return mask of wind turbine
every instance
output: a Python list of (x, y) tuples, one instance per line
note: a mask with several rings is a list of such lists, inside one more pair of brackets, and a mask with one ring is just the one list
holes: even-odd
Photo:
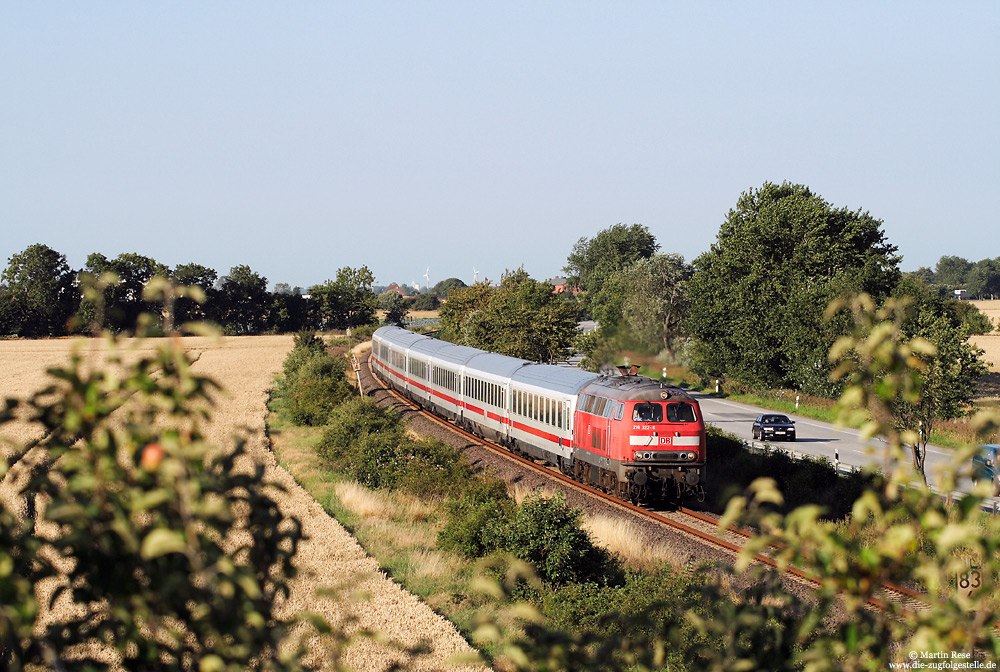
[(425, 278), (425, 287), (428, 291), (430, 289), (429, 282), (429, 268), (428, 266), (423, 277)]
[(474, 279), (473, 284), (477, 284), (476, 283), (478, 280), (478, 275), (479, 271), (474, 267), (473, 266), (474, 275)]

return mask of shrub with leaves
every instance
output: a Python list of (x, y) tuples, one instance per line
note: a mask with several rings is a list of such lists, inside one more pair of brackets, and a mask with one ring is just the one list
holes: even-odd
[(495, 553), (508, 553), (521, 560), (533, 564), (544, 581), (558, 585), (577, 582), (617, 583), (622, 578), (619, 563), (603, 549), (594, 544), (582, 526), (582, 511), (568, 506), (562, 493), (549, 497), (536, 493), (530, 496), (518, 507), (511, 500), (502, 481), (492, 479), (473, 483), (460, 497), (448, 504), (448, 522), (439, 534), (439, 543), (442, 548), (457, 551), (471, 558), (482, 557)]
[(387, 434), (402, 438), (405, 431), (405, 425), (399, 413), (392, 409), (382, 409), (369, 397), (353, 397), (336, 406), (328, 417), (328, 426), (324, 431), (316, 450), (319, 456), (331, 462), (338, 462), (346, 455), (354, 442), (364, 436), (371, 434)]
[(319, 426), (327, 423), (331, 412), (338, 404), (354, 395), (355, 391), (346, 378), (347, 363), (344, 359), (335, 357), (325, 351), (305, 350), (305, 354), (300, 357), (291, 375), (286, 375), (281, 387), (291, 421), (296, 425)]
[(620, 580), (620, 570), (607, 551), (595, 545), (582, 526), (582, 510), (570, 507), (565, 500), (565, 495), (560, 492), (550, 498), (537, 493), (530, 496), (517, 508), (510, 525), (500, 530), (502, 546), (518, 558), (533, 563), (543, 580), (557, 584), (593, 581), (601, 583)]
[(327, 346), (323, 339), (314, 332), (304, 330), (296, 333), (293, 338), (293, 347), (289, 352), (283, 363), (283, 373), (286, 378), (294, 377), (303, 364), (310, 359), (313, 355), (327, 352)]
[[(281, 485), (263, 482), (264, 466), (252, 462), (241, 443), (228, 449), (207, 446), (198, 427), (209, 412), (213, 381), (193, 374), (187, 355), (169, 341), (152, 356), (122, 357), (115, 341), (109, 341), (110, 363), (95, 369), (76, 351), (66, 367), (51, 370), (52, 385), (23, 402), (8, 401), (2, 420), (27, 413), (46, 430), (45, 436), (21, 462), (34, 465), (19, 494), (28, 505), (29, 517), (21, 519), (18, 512), (0, 509), (0, 667), (16, 671), (30, 665), (63, 670), (106, 669), (109, 659), (130, 670), (300, 670), (301, 647), (289, 638), (294, 621), (278, 616), (276, 608), (287, 595), (295, 570), (291, 561), (303, 536), (299, 520), (284, 516), (277, 505)], [(37, 605), (32, 587), (44, 584), (54, 589), (51, 602)]]
[(447, 522), (438, 535), (438, 544), (443, 549), (457, 552), (469, 558), (480, 558), (500, 550), (498, 529), (510, 523), (516, 505), (509, 495), (506, 483), (497, 478), (477, 478), (469, 481), (461, 496), (449, 500), (447, 507)]

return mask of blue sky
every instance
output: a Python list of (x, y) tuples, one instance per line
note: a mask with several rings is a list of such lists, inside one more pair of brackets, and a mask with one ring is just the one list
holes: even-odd
[(138, 252), (171, 266), (195, 261), (224, 273), (244, 263), (271, 281), (306, 287), (334, 277), (339, 267), (368, 265), (379, 284), (449, 277), (498, 279), (504, 270), (522, 266), (538, 280), (558, 275), (575, 241), (616, 223), (647, 225), (665, 250), (693, 258), (707, 250), (741, 193), (770, 181), (804, 183), (836, 207), (868, 210), (900, 249), (904, 270), (933, 265), (945, 253), (976, 260), (999, 256), (997, 203), (1000, 167), (1000, 3), (992, 2), (399, 2), (7, 2), (0, 5), (0, 263), (35, 242), (51, 245), (79, 269), (89, 253)]

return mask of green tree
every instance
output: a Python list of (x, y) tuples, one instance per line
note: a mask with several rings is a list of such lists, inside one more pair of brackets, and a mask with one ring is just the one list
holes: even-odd
[(435, 294), (431, 293), (421, 293), (423, 294), (418, 294), (410, 300), (410, 307), (414, 310), (432, 311), (440, 309), (441, 302)]
[[(213, 269), (194, 263), (189, 263), (176, 266), (171, 273), (170, 278), (176, 285), (188, 287), (198, 287), (206, 297), (210, 295), (217, 281), (217, 272)], [(179, 297), (176, 302), (174, 309), (175, 313), (175, 323), (180, 324), (195, 321), (205, 320), (206, 316), (204, 302), (198, 302), (186, 297)]]
[(764, 183), (762, 188), (745, 192), (727, 216), (711, 249), (694, 260), (695, 272), (688, 285), (692, 310), (685, 329), (697, 339), (693, 354), (693, 368), (705, 378), (730, 377), (761, 386), (798, 388), (814, 394), (833, 395), (838, 390), (830, 381), (826, 351), (847, 326), (845, 317), (826, 322), (822, 316), (828, 303), (841, 294), (862, 291), (883, 299), (899, 281), (897, 248), (886, 241), (880, 222), (865, 212), (836, 209), (802, 185)]
[(681, 254), (662, 254), (638, 260), (621, 272), (619, 281), (624, 289), (623, 316), (625, 322), (636, 336), (649, 343), (656, 343), (665, 349), (672, 350), (672, 340), (681, 334), (681, 326), (689, 310), (687, 284), (693, 272), (691, 266), (685, 263)]
[(612, 281), (619, 271), (640, 259), (651, 257), (660, 247), (647, 227), (637, 224), (626, 226), (620, 223), (599, 232), (592, 240), (582, 236), (574, 245), (563, 270), (567, 273), (570, 284), (581, 287), (584, 310), (604, 325), (617, 324), (621, 318), (621, 311), (624, 298), (621, 287)]
[(299, 292), (289, 293), (281, 291), (276, 291), (271, 294), (270, 301), (270, 309), (268, 313), (268, 328), (278, 333), (291, 333), (314, 326), (310, 314), (308, 301)]
[(961, 257), (955, 256), (944, 255), (938, 261), (935, 268), (935, 279), (938, 284), (948, 289), (964, 288), (967, 276), (973, 265), (967, 260)]
[(987, 258), (976, 262), (968, 272), (966, 276), (966, 288), (971, 296), (983, 299), (993, 299), (1000, 295), (1000, 258), (992, 259)]
[(907, 274), (908, 275), (916, 278), (923, 282), (924, 284), (931, 285), (935, 283), (935, 275), (933, 270), (927, 267), (919, 267), (917, 270)]
[(941, 421), (964, 417), (973, 406), (977, 381), (989, 371), (982, 359), (982, 350), (968, 342), (969, 330), (965, 322), (946, 309), (943, 301), (920, 304), (902, 324), (899, 339), (921, 339), (933, 346), (933, 351), (918, 353), (922, 369), (919, 374), (920, 392), (914, 399), (902, 394), (888, 403), (894, 425), (900, 431), (911, 430), (911, 440), (906, 442), (915, 469), (926, 482), (925, 464), (927, 444), (934, 429)]
[(396, 292), (387, 292), (379, 296), (379, 305), (385, 312), (384, 324), (404, 327), (406, 318), (409, 313), (401, 296)]
[(210, 315), (222, 328), (227, 334), (244, 335), (261, 333), (267, 327), (269, 318), (268, 311), (270, 295), (267, 290), (267, 279), (255, 272), (247, 265), (238, 265), (231, 268), (229, 274), (221, 278), (216, 289), (208, 296), (211, 304)]
[(65, 256), (43, 244), (35, 244), (11, 256), (1, 278), (6, 290), (0, 293), (0, 300), (9, 304), (6, 310), (8, 317), (5, 332), (30, 337), (64, 335), (67, 331), (67, 322), (79, 307), (80, 295), (75, 285), (75, 273), (70, 269)]
[[(97, 325), (102, 328), (106, 327), (116, 332), (131, 332), (136, 330), (139, 315), (157, 313), (156, 306), (144, 299), (143, 294), (146, 285), (155, 275), (166, 278), (170, 276), (169, 268), (149, 257), (133, 253), (122, 253), (112, 260), (99, 253), (93, 253), (88, 256), (84, 271), (93, 278), (113, 278), (114, 282), (108, 282), (103, 295), (103, 313), (101, 324)], [(85, 323), (92, 322), (98, 315), (93, 301), (84, 299), (80, 308)]]
[(338, 269), (336, 281), (327, 280), (324, 284), (311, 287), (309, 293), (317, 304), (322, 329), (340, 328), (350, 330), (357, 326), (370, 324), (376, 320), (377, 297), (371, 289), (375, 278), (366, 265), (357, 269), (349, 267)]
[(546, 362), (563, 359), (576, 333), (577, 308), (575, 304), (552, 292), (552, 285), (534, 280), (522, 269), (504, 274), (499, 287), (494, 288), (486, 281), (464, 288), (452, 290), (448, 302), (441, 307), (441, 322), (443, 337), (461, 344), (524, 359)]
[(441, 298), (447, 298), (451, 290), (457, 288), (463, 288), (467, 286), (462, 280), (452, 277), (439, 282), (432, 288), (431, 293), (435, 296)]

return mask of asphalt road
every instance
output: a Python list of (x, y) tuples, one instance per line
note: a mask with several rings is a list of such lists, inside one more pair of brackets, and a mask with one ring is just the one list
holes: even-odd
[[(841, 466), (856, 467), (885, 464), (887, 455), (885, 445), (881, 440), (862, 441), (859, 430), (838, 428), (832, 424), (797, 415), (787, 414), (795, 422), (797, 439), (793, 442), (777, 442), (770, 444), (797, 453), (829, 458), (830, 462), (839, 462)], [(706, 421), (748, 442), (752, 440), (751, 430), (753, 421), (759, 414), (773, 411), (763, 408), (697, 393), (692, 393), (697, 397)], [(930, 484), (934, 487), (937, 468), (949, 461), (953, 454), (950, 449), (929, 445), (926, 470)], [(971, 489), (971, 482), (960, 483), (960, 490)]]

